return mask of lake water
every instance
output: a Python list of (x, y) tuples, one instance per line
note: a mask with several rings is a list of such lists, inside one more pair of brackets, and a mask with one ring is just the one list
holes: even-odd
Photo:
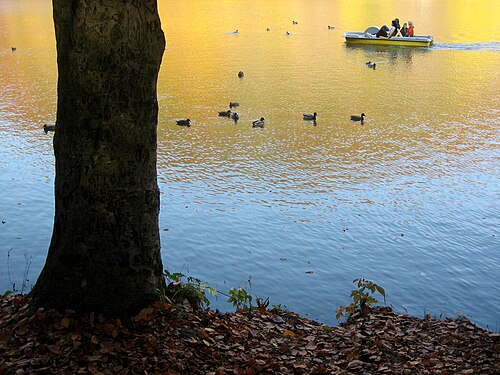
[[(251, 293), (323, 322), (335, 324), (335, 308), (348, 304), (353, 278), (364, 277), (381, 284), (387, 290), (387, 302), (399, 311), (421, 316), (426, 312), (439, 316), (465, 315), (497, 332), (500, 328), (499, 87), (500, 57), (499, 2), (454, 0), (424, 1), (238, 1), (169, 0), (158, 2), (167, 44), (159, 79), (158, 173), (161, 192), (160, 226), (164, 267), (204, 279), (223, 292), (251, 281)], [(51, 0), (1, 0), (0, 11), (0, 291), (21, 286), (26, 264), (30, 264), (28, 288), (35, 282), (44, 262), (52, 232), (54, 165), (51, 134), (43, 133), (42, 124), (55, 122), (57, 71)], [(433, 34), (436, 44), (429, 48), (347, 47), (341, 34), (389, 23), (394, 18), (415, 21), (416, 34)], [(238, 124), (216, 114), (228, 108), (229, 101), (240, 101)], [(302, 120), (305, 112), (318, 112), (317, 125)], [(264, 129), (252, 129), (252, 121), (263, 116), (267, 120)], [(366, 113), (365, 125), (349, 121), (350, 115)], [(175, 126), (175, 119), (191, 118), (191, 128)], [(211, 307), (230, 309), (221, 297)], [(377, 62), (376, 70), (366, 68), (366, 61)], [(240, 70), (246, 74), (241, 80), (237, 75)]]

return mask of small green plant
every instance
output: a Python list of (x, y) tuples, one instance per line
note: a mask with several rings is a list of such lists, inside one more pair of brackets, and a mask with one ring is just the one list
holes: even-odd
[[(227, 294), (214, 288), (209, 286), (208, 282), (203, 282), (199, 279), (191, 276), (187, 276), (181, 272), (172, 273), (164, 269), (164, 275), (166, 279), (167, 287), (159, 291), (160, 296), (160, 300), (172, 303), (178, 303), (187, 300), (194, 309), (209, 306), (210, 302), (207, 296), (208, 293), (214, 296), (220, 294), (228, 297), (227, 301), (233, 305), (237, 311), (241, 309), (250, 312), (257, 310), (265, 312), (269, 305), (269, 298), (263, 299), (259, 297), (255, 298), (255, 306), (253, 303), (254, 297), (248, 292), (246, 288), (231, 288)], [(252, 288), (251, 277), (249, 277), (248, 282), (249, 288)]]
[(7, 300), (13, 296), (13, 292), (9, 290), (6, 291), (2, 294), (0, 294), (0, 300)]
[(320, 329), (323, 333), (330, 333), (332, 331), (332, 327), (330, 327), (324, 324), (321, 324)]
[(353, 289), (351, 292), (351, 297), (353, 298), (353, 302), (348, 306), (340, 306), (336, 311), (336, 318), (338, 319), (345, 315), (349, 320), (357, 311), (362, 315), (366, 313), (369, 307), (379, 302), (372, 296), (377, 292), (384, 297), (384, 304), (386, 296), (384, 288), (369, 280), (365, 280), (364, 278), (358, 278), (353, 280), (353, 283), (357, 283), (357, 289)]
[[(232, 287), (229, 291), (228, 294), (220, 293), (228, 297), (228, 303), (231, 303), (237, 311), (242, 309), (246, 311), (251, 313), (252, 311), (257, 310), (263, 313), (266, 311), (269, 306), (269, 297), (265, 299), (258, 297), (255, 298), (256, 305), (252, 305), (253, 297), (247, 290), (247, 289), (242, 287), (236, 288)], [(252, 279), (250, 275), (248, 279), (248, 288), (251, 289), (252, 287)]]
[(252, 310), (252, 301), (253, 297), (249, 294), (245, 288), (234, 288), (234, 287), (229, 290), (229, 295), (228, 302), (234, 306), (236, 310), (240, 310), (242, 308), (249, 311)]
[[(182, 301), (187, 300), (193, 308), (200, 308), (204, 306), (209, 306), (210, 302), (206, 294), (207, 293), (216, 296), (218, 291), (214, 288), (209, 286), (208, 282), (203, 282), (199, 279), (191, 276), (187, 276), (180, 272), (172, 273), (165, 269), (164, 274), (167, 281), (167, 288), (163, 296), (165, 298), (169, 298), (173, 300), (180, 300)], [(187, 281), (183, 281), (184, 277)]]

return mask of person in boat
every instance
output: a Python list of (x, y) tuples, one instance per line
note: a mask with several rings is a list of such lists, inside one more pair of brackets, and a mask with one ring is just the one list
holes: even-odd
[(391, 37), (397, 34), (397, 22), (396, 20), (392, 20), (392, 25), (390, 29), (385, 25), (383, 25), (377, 33), (376, 36), (377, 38), (384, 37), (390, 38)]
[(408, 32), (407, 22), (406, 24), (405, 22), (400, 30), (401, 36), (406, 37)]
[(395, 21), (395, 25), (397, 32), (399, 32), (401, 28), (400, 23), (398, 18), (395, 18), (394, 21)]
[(387, 32), (388, 34), (389, 29), (386, 25), (382, 25), (384, 26), (381, 26), (378, 32), (376, 33), (376, 37), (378, 38), (383, 37), (387, 37)]
[(399, 36), (401, 35), (400, 30), (401, 28), (400, 23), (398, 18), (396, 18), (391, 22), (392, 27), (395, 27), (395, 31), (394, 31), (392, 36)]
[(414, 25), (412, 20), (409, 20), (408, 22), (408, 26), (407, 35), (405, 36), (412, 37), (414, 36)]

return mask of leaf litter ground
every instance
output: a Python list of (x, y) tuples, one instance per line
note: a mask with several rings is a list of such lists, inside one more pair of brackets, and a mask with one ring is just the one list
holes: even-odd
[(500, 334), (482, 330), (465, 318), (438, 320), (428, 317), (423, 319), (395, 313), (388, 307), (374, 307), (364, 316), (357, 316), (337, 327), (326, 326), (293, 313), (277, 309), (256, 311), (252, 313), (222, 313), (210, 310), (193, 310), (185, 305), (174, 305), (164, 302), (156, 302), (126, 322), (92, 313), (81, 315), (69, 310), (62, 314), (55, 311), (40, 309), (33, 313), (29, 307), (29, 297), (19, 296), (0, 301), (0, 374), (177, 374), (442, 374), (500, 374)]

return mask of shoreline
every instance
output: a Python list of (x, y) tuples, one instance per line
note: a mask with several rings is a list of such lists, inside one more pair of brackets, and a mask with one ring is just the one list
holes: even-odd
[(207, 309), (192, 310), (188, 305), (155, 302), (127, 322), (106, 318), (98, 314), (78, 314), (71, 310), (61, 314), (53, 310), (40, 309), (34, 314), (30, 313), (28, 296), (17, 296), (0, 300), (0, 374), (50, 373), (55, 374), (77, 373), (82, 374), (137, 374), (141, 373), (188, 374), (429, 374), (500, 374), (500, 334), (478, 328), (466, 318), (449, 318), (438, 320), (428, 316), (423, 319), (396, 313), (390, 307), (372, 307), (364, 317), (354, 313), (351, 320), (334, 327), (321, 324), (292, 312), (276, 309), (262, 309), (249, 313), (223, 313)]

